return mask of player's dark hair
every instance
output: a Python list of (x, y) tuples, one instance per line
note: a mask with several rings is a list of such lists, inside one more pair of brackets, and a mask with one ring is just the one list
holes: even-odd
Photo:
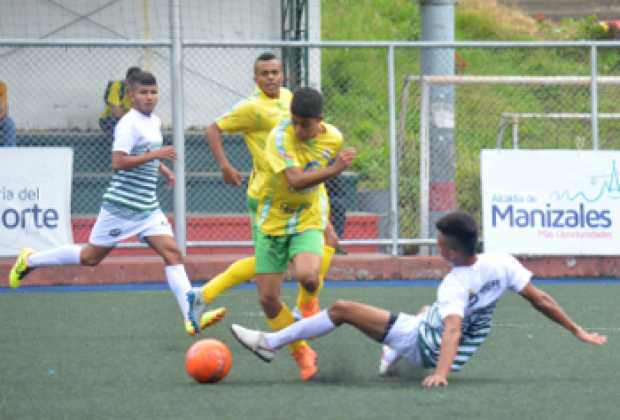
[(291, 105), (291, 113), (296, 116), (304, 118), (322, 118), (323, 97), (319, 91), (313, 88), (307, 87), (297, 89), (294, 93)]
[(129, 82), (131, 87), (135, 87), (135, 85), (140, 84), (138, 85), (153, 86), (157, 84), (155, 76), (149, 72), (140, 70), (140, 71), (132, 75)]
[(462, 252), (467, 256), (475, 256), (478, 239), (478, 229), (477, 224), (473, 217), (465, 212), (457, 211), (448, 214), (439, 219), (436, 223), (437, 229), (448, 239), (448, 243), (451, 249)]
[(255, 61), (254, 66), (254, 72), (256, 73), (258, 68), (258, 66), (257, 68), (259, 62), (264, 61), (278, 60), (278, 58), (274, 53), (270, 52), (264, 52), (258, 56)]
[(128, 81), (132, 79), (134, 75), (141, 72), (142, 71), (140, 67), (134, 66), (133, 66), (129, 68), (128, 69), (126, 73), (125, 79), (128, 80)]

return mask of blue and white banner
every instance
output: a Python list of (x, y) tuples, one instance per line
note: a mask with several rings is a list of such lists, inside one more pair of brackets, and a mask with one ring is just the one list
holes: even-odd
[(40, 251), (73, 242), (71, 223), (71, 196), (73, 153), (71, 148), (25, 148), (0, 148), (0, 256), (15, 256), (22, 247), (30, 247)]
[(620, 255), (620, 152), (610, 151), (534, 150), (483, 150), (481, 156), (482, 206), (484, 247), (486, 251), (500, 251), (518, 254), (570, 255)]

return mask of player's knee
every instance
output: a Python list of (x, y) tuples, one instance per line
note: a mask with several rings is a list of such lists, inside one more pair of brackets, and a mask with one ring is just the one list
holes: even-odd
[(319, 285), (319, 277), (318, 273), (313, 273), (307, 272), (309, 273), (301, 274), (303, 273), (298, 274), (298, 281), (304, 289), (311, 293), (315, 292)]
[(328, 314), (330, 318), (334, 324), (339, 325), (344, 322), (347, 318), (347, 314), (349, 313), (351, 306), (351, 302), (344, 300), (338, 300), (328, 308)]
[(83, 255), (80, 255), (80, 261), (81, 265), (86, 266), (95, 266), (99, 264), (102, 259), (96, 255), (85, 254), (81, 254)]

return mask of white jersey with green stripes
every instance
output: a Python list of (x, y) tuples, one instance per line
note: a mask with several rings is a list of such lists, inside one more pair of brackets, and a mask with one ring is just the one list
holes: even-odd
[(492, 323), (492, 317), (497, 302), (507, 289), (518, 293), (527, 285), (533, 275), (512, 256), (507, 254), (490, 254), (486, 253), (477, 255), (477, 261), (471, 266), (454, 267), (443, 280), (437, 291), (437, 299), (423, 316), (419, 326), (418, 343), (424, 366), (428, 368), (435, 367), (438, 361), (443, 330), (443, 320), (450, 315), (462, 316), (462, 333), (457, 353), (451, 369), (457, 371), (466, 363), (484, 341), (490, 332)]
[[(148, 215), (159, 208), (156, 192), (160, 161), (155, 159), (128, 170), (120, 170), (116, 171), (103, 197), (104, 206), (108, 211), (112, 207), (123, 211), (127, 214), (133, 216)], [(121, 118), (116, 127), (112, 152), (121, 151), (136, 156), (161, 148), (163, 141), (161, 130), (161, 121), (155, 114), (145, 115), (133, 108)]]

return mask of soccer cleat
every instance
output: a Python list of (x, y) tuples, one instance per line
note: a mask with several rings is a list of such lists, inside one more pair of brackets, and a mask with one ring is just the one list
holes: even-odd
[(266, 362), (271, 362), (277, 351), (266, 347), (264, 335), (262, 331), (248, 329), (236, 324), (232, 324), (230, 328), (233, 335), (242, 345), (252, 352), (262, 360)]
[(303, 318), (307, 318), (317, 314), (320, 312), (319, 299), (314, 297), (309, 303), (303, 304), (298, 307), (296, 306), (292, 311), (293, 316), (296, 322)]
[(17, 288), (20, 286), (21, 280), (33, 269), (28, 267), (28, 257), (35, 251), (29, 248), (23, 248), (19, 253), (15, 262), (10, 271), (9, 276), (9, 286), (12, 288)]
[(217, 323), (223, 319), (226, 314), (226, 309), (223, 307), (222, 307), (209, 311), (205, 311), (201, 316), (199, 324), (201, 330), (211, 326)]
[(306, 345), (307, 346), (302, 346), (293, 351), (292, 355), (296, 362), (300, 370), (300, 377), (302, 381), (307, 381), (311, 379), (315, 376), (318, 371), (316, 364), (317, 355), (313, 349)]
[(311, 299), (308, 303), (300, 305), (299, 310), (303, 318), (307, 318), (317, 314), (320, 312), (319, 299), (315, 297)]
[(196, 334), (196, 332), (194, 328), (194, 324), (190, 320), (186, 320), (184, 321), (185, 329), (186, 333), (190, 336), (195, 336)]
[[(185, 294), (188, 302), (188, 319), (186, 323), (186, 329), (189, 335), (198, 335), (201, 330), (211, 326), (222, 320), (226, 313), (226, 309), (222, 307), (211, 311), (207, 311), (207, 305), (203, 297), (201, 288), (193, 288)], [(193, 334), (189, 332), (189, 327), (187, 327), (187, 322), (189, 322), (194, 330)]]
[(384, 345), (382, 348), (382, 350), (379, 367), (379, 376), (388, 376), (394, 373), (396, 364), (400, 358), (399, 354), (388, 346)]

